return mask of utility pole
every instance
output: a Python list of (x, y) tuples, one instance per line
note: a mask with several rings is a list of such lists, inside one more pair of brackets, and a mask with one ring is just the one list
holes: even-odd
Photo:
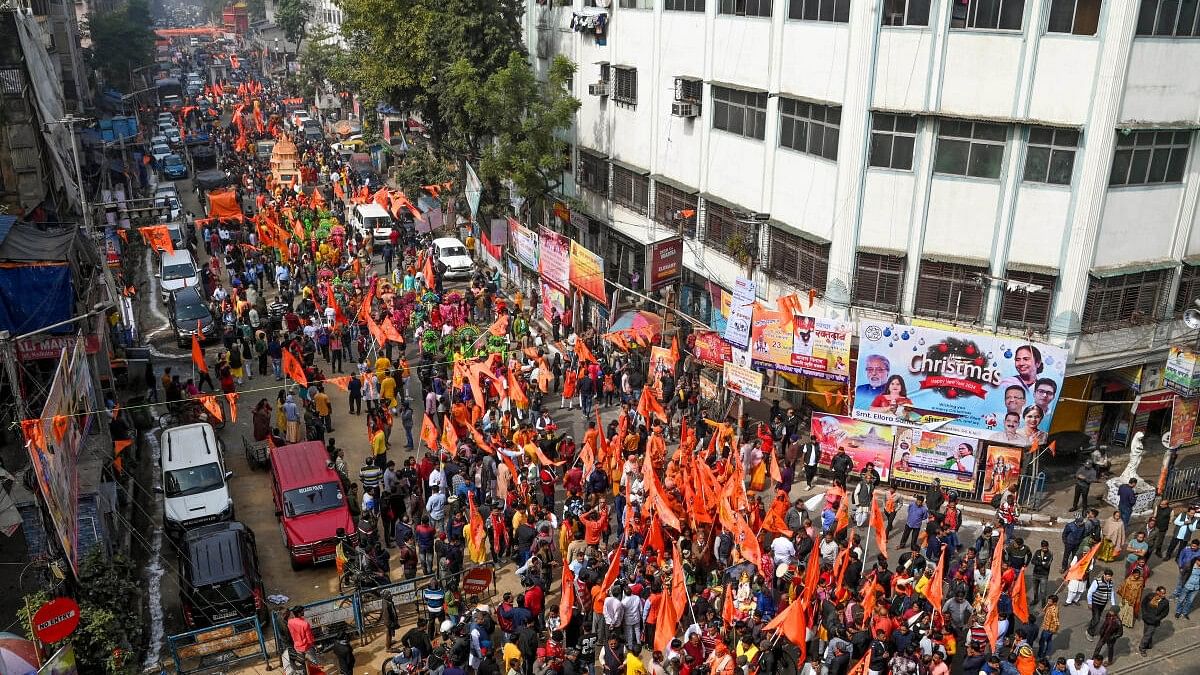
[[(748, 225), (753, 228), (753, 235), (747, 243), (746, 258), (746, 271), (748, 279), (753, 283), (757, 257), (759, 250), (758, 242), (760, 226), (770, 220), (770, 214), (752, 212), (748, 213), (735, 212), (734, 215), (741, 224)], [(737, 394), (738, 398), (737, 421), (735, 431), (735, 453), (740, 450), (743, 429), (745, 421), (744, 414), (744, 396)], [(751, 345), (747, 346), (747, 368), (752, 367)]]

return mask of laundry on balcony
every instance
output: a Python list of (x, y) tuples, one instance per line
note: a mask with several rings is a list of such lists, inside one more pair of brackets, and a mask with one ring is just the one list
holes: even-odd
[(603, 40), (605, 36), (609, 19), (607, 10), (594, 7), (583, 7), (580, 11), (574, 12), (571, 21), (571, 29), (577, 32), (592, 32), (598, 40)]

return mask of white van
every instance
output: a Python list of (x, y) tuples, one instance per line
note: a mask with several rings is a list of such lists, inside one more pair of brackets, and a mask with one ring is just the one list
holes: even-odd
[(233, 473), (226, 471), (223, 461), (223, 443), (217, 438), (212, 426), (206, 423), (196, 423), (167, 429), (161, 436), (160, 445), (164, 502), (164, 526), (167, 531), (178, 534), (183, 530), (234, 518), (234, 508), (227, 482)]
[(173, 291), (189, 286), (200, 287), (200, 275), (190, 251), (178, 249), (171, 253), (164, 252), (160, 257), (160, 269), (156, 276), (160, 281), (160, 291), (161, 299), (166, 302)]
[(376, 245), (389, 242), (394, 223), (389, 213), (382, 207), (375, 203), (354, 205), (350, 215), (350, 221), (362, 237), (372, 236)]

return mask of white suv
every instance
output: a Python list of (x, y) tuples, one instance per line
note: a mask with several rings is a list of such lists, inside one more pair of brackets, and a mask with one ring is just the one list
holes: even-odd
[(206, 423), (196, 423), (167, 429), (160, 437), (162, 476), (162, 489), (164, 496), (164, 526), (167, 531), (178, 534), (187, 529), (234, 518), (234, 508), (227, 482), (233, 472), (226, 471), (223, 459), (223, 444), (216, 436), (212, 426)]

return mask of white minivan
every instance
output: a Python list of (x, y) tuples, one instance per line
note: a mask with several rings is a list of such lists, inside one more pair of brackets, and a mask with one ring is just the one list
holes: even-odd
[(234, 508), (227, 482), (233, 472), (226, 471), (223, 459), (223, 443), (217, 438), (212, 426), (206, 423), (196, 423), (167, 429), (160, 437), (162, 476), (162, 489), (164, 496), (164, 528), (175, 535), (184, 530), (234, 518)]
[(355, 205), (351, 211), (350, 221), (360, 235), (364, 238), (370, 236), (377, 245), (389, 242), (394, 223), (389, 213), (381, 206), (373, 202), (364, 204)]
[(170, 253), (163, 252), (160, 258), (160, 271), (156, 275), (160, 282), (160, 292), (161, 298), (165, 303), (169, 298), (172, 292), (190, 286), (199, 288), (203, 297), (203, 289), (200, 289), (200, 276), (191, 253), (186, 249), (178, 249)]

